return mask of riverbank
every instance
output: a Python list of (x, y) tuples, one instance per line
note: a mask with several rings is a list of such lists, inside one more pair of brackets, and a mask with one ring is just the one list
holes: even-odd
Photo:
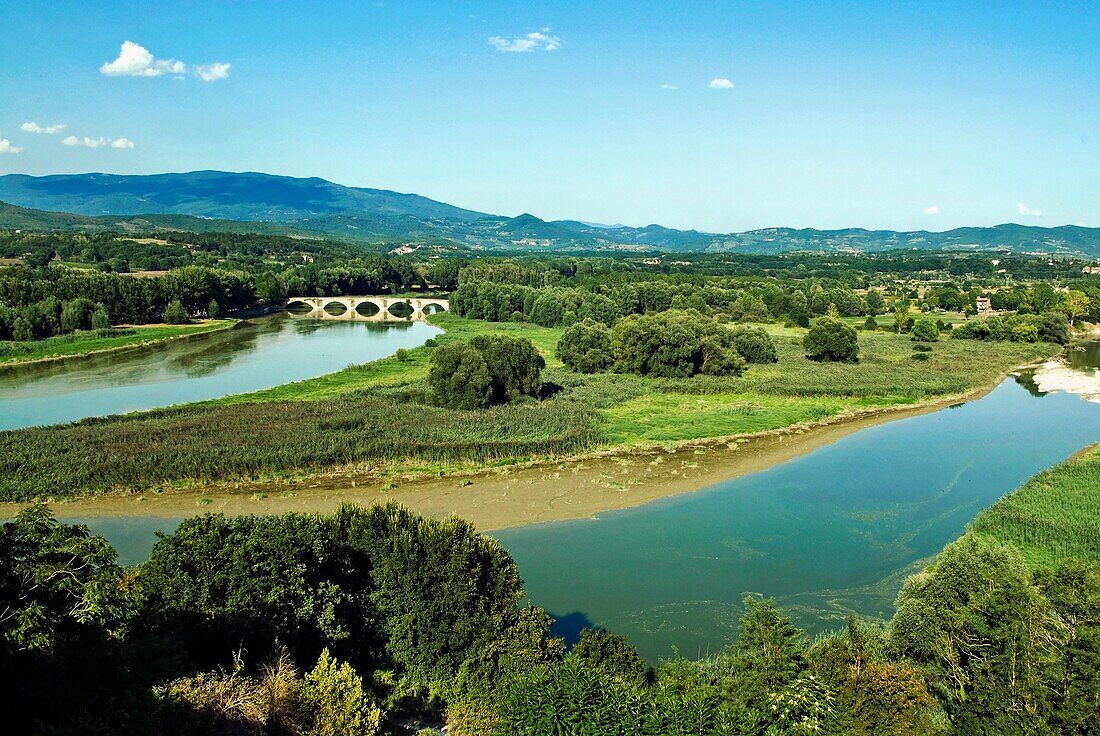
[(203, 320), (184, 325), (121, 325), (114, 328), (122, 333), (104, 336), (95, 331), (68, 334), (32, 341), (18, 342), (8, 341), (0, 342), (0, 369), (71, 360), (147, 347), (169, 341), (227, 329), (237, 323), (235, 319)]
[[(544, 379), (557, 387), (551, 398), (473, 411), (448, 410), (430, 405), (424, 381), (430, 347), (423, 347), (317, 378), (203, 403), (74, 423), (0, 433), (0, 449), (12, 471), (0, 479), (0, 496), (16, 503), (39, 499), (80, 498), (79, 504), (134, 500), (152, 515), (210, 510), (275, 512), (317, 504), (318, 511), (346, 500), (397, 499), (433, 515), (457, 512), (488, 529), (584, 516), (686, 491), (790, 458), (789, 439), (809, 434), (829, 442), (822, 430), (934, 409), (990, 389), (1015, 365), (1048, 357), (1061, 348), (1051, 345), (948, 340), (936, 345), (927, 360), (913, 361), (912, 341), (903, 335), (872, 333), (861, 336), (860, 364), (819, 363), (805, 359), (800, 331), (770, 325), (780, 357), (779, 363), (752, 366), (743, 377), (654, 379), (616, 374), (580, 375), (555, 366), (551, 355), (559, 331), (523, 324), (478, 322), (441, 314), (437, 323), (448, 330), (436, 342), (464, 339), (491, 331), (530, 337), (549, 360)], [(740, 459), (754, 454), (731, 450), (748, 444), (760, 450), (760, 465)], [(699, 462), (708, 453), (725, 459)], [(562, 490), (563, 479), (580, 491)]]
[[(151, 517), (180, 518), (208, 513), (231, 515), (330, 512), (343, 503), (373, 504), (395, 501), (433, 519), (457, 514), (484, 532), (563, 520), (590, 518), (604, 512), (643, 505), (659, 499), (692, 492), (791, 460), (856, 432), (891, 421), (933, 412), (987, 395), (1007, 374), (997, 381), (964, 395), (937, 398), (913, 404), (851, 410), (822, 420), (747, 434), (622, 447), (563, 458), (445, 475), (395, 474), (388, 477), (335, 473), (294, 480), (206, 485), (144, 493), (111, 493), (50, 502), (57, 515), (76, 517)], [(23, 504), (0, 503), (0, 515), (13, 515)]]

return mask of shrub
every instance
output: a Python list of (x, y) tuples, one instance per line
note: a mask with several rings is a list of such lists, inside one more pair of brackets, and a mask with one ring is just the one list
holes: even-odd
[(106, 307), (101, 303), (96, 305), (91, 318), (91, 324), (93, 329), (100, 330), (110, 329), (110, 319)]
[(500, 335), (479, 335), (472, 339), (468, 345), (480, 352), (487, 366), (491, 382), (490, 403), (504, 403), (525, 396), (536, 397), (542, 385), (541, 370), (545, 365), (545, 361), (529, 339)]
[(874, 315), (868, 315), (864, 323), (864, 329), (869, 331), (873, 331), (878, 329), (878, 323)]
[(738, 375), (744, 370), (744, 361), (737, 352), (731, 332), (717, 324), (713, 319), (693, 311), (670, 310), (648, 315), (630, 315), (617, 322), (612, 330), (612, 352), (615, 358), (615, 371), (660, 377), (688, 377), (701, 373), (712, 375)]
[(480, 351), (468, 344), (449, 344), (434, 348), (431, 354), (428, 381), (437, 403), (443, 407), (458, 409), (474, 409), (488, 407), (494, 391), (487, 364)]
[(314, 669), (305, 675), (301, 693), (303, 709), (307, 712), (309, 724), (302, 731), (303, 736), (374, 736), (381, 731), (382, 711), (364, 689), (362, 679), (348, 663), (337, 663), (331, 656), (328, 649), (324, 649)]
[(431, 354), (428, 381), (438, 404), (449, 408), (466, 409), (485, 408), (493, 404), (505, 403), (523, 396), (537, 396), (541, 385), (541, 370), (545, 365), (545, 361), (529, 340), (501, 335), (479, 335), (468, 343), (443, 345), (434, 349)]
[(749, 363), (774, 363), (779, 361), (776, 346), (770, 335), (762, 328), (739, 325), (732, 328), (731, 332), (734, 345), (738, 353)]
[(174, 298), (165, 309), (163, 318), (165, 323), (170, 324), (187, 324), (190, 320), (190, 316), (180, 300)]
[(841, 362), (858, 362), (858, 338), (855, 330), (838, 319), (827, 317), (817, 319), (804, 338), (803, 344), (807, 351), (807, 357), (814, 360), (823, 360)]
[(586, 319), (581, 322), (568, 327), (564, 332), (556, 347), (556, 355), (569, 369), (582, 373), (594, 373), (606, 371), (613, 364), (613, 356), (611, 350), (611, 331), (607, 326), (592, 319)]
[(939, 338), (939, 330), (933, 321), (926, 317), (921, 317), (915, 321), (910, 333), (913, 340), (921, 342), (936, 342)]

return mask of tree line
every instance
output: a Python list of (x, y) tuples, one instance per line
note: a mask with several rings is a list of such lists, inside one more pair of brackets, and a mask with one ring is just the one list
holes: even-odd
[(8, 723), (19, 733), (388, 734), (408, 717), (444, 720), (456, 736), (651, 734), (770, 736), (775, 734), (918, 735), (933, 734), (1093, 734), (1100, 725), (1100, 565), (1071, 559), (1031, 569), (1012, 546), (969, 534), (946, 548), (926, 571), (909, 579), (899, 595), (896, 614), (886, 626), (852, 618), (842, 630), (810, 639), (770, 600), (748, 595), (736, 639), (714, 657), (645, 663), (628, 641), (606, 630), (584, 631), (571, 648), (550, 633), (551, 618), (541, 609), (523, 605), (519, 571), (505, 549), (458, 519), (428, 521), (392, 504), (366, 509), (347, 505), (333, 514), (227, 518), (215, 515), (193, 518), (157, 541), (148, 561), (131, 569), (118, 565), (111, 545), (82, 527), (58, 522), (43, 506), (31, 507), (0, 527), (0, 663)]

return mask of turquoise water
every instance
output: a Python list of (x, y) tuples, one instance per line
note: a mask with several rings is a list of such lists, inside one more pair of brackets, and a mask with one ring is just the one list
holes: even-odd
[(715, 651), (734, 637), (745, 592), (774, 597), (799, 624), (814, 632), (841, 626), (849, 613), (888, 618), (903, 580), (964, 530), (976, 513), (1035, 473), (1100, 440), (1100, 406), (1069, 394), (1034, 395), (1011, 379), (983, 398), (960, 406), (874, 426), (768, 470), (633, 509), (602, 514), (599, 519), (570, 521), (494, 533), (517, 560), (531, 600), (563, 620), (558, 632), (568, 636), (582, 625), (600, 625), (628, 636), (650, 658), (676, 652), (691, 657)]
[[(905, 576), (919, 570), (981, 510), (1037, 472), (1060, 461), (1089, 443), (1100, 441), (1100, 406), (1068, 393), (1041, 394), (1026, 375), (1006, 381), (984, 398), (932, 413), (888, 422), (859, 432), (767, 470), (637, 508), (602, 514), (599, 519), (561, 522), (494, 533), (518, 561), (531, 600), (558, 617), (557, 632), (570, 637), (582, 626), (601, 625), (628, 636), (649, 659), (678, 652), (691, 657), (715, 651), (734, 637), (745, 592), (773, 597), (811, 633), (841, 626), (850, 613), (887, 619)], [(171, 531), (178, 519), (117, 518), (84, 520), (116, 545), (124, 562), (136, 563), (148, 556), (156, 530)]]
[(414, 348), (441, 331), (423, 322), (370, 323), (298, 319), (281, 314), (243, 321), (230, 330), (176, 340), (141, 349), (0, 371), (0, 430), (72, 421), (86, 417), (107, 415), (202, 400), (267, 388), (332, 372), (393, 354), (399, 348)]

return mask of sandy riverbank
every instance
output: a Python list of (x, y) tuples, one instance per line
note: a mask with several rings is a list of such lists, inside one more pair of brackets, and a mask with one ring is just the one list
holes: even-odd
[[(130, 516), (183, 517), (206, 513), (247, 514), (330, 511), (346, 501), (366, 504), (396, 501), (426, 516), (441, 517), (456, 513), (485, 531), (548, 522), (592, 517), (602, 512), (636, 506), (665, 497), (696, 491), (723, 481), (769, 468), (874, 425), (936, 410), (986, 394), (993, 386), (962, 396), (947, 397), (915, 405), (845, 413), (820, 422), (749, 435), (607, 451), (571, 458), (441, 477), (415, 477), (385, 481), (376, 478), (320, 475), (305, 481), (224, 484), (137, 495), (110, 494), (50, 503), (56, 514), (66, 516)], [(0, 503), (0, 516), (10, 516), (18, 510), (19, 504)]]

